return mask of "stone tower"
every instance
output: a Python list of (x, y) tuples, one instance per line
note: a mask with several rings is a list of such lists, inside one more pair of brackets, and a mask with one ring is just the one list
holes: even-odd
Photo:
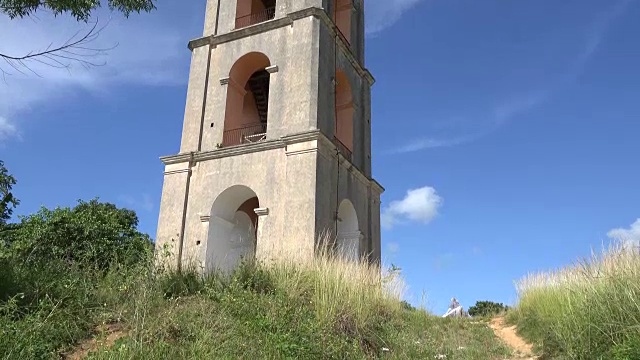
[(278, 256), (310, 257), (324, 233), (330, 232), (333, 249), (349, 259), (365, 257), (376, 264), (380, 261), (380, 197), (383, 189), (371, 176), (371, 157), (370, 88), (374, 80), (364, 65), (364, 0), (208, 0), (203, 37), (189, 41), (192, 54), (180, 153), (162, 158), (165, 168), (156, 244), (157, 249), (168, 245), (172, 251), (172, 262), (179, 267), (194, 263), (206, 270), (233, 268), (243, 256), (269, 260)]

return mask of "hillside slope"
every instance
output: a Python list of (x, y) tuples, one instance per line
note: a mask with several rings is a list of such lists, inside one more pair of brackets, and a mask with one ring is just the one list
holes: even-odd
[[(13, 269), (13, 284), (18, 288), (15, 295), (0, 303), (0, 358), (13, 359), (73, 358), (106, 359), (187, 359), (210, 358), (311, 359), (328, 358), (351, 359), (379, 358), (504, 359), (508, 352), (485, 324), (467, 319), (442, 319), (402, 304), (394, 293), (389, 279), (379, 279), (374, 269), (324, 258), (303, 266), (280, 264), (268, 267), (244, 265), (229, 279), (213, 276), (203, 278), (191, 271), (180, 273), (157, 270), (149, 266), (115, 268), (101, 275), (77, 268), (64, 268), (61, 264), (23, 273), (18, 264)], [(97, 340), (88, 355), (81, 345), (93, 336)], [(96, 333), (95, 328), (117, 329), (118, 334)]]

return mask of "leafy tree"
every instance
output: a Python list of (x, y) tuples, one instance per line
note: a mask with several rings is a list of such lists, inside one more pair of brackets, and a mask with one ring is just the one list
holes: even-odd
[[(87, 21), (93, 11), (102, 6), (101, 0), (48, 0), (44, 1), (40, 0), (0, 0), (0, 13), (4, 13), (11, 18), (30, 16), (40, 10), (48, 10), (53, 12), (55, 16), (65, 13), (69, 13), (79, 21)], [(150, 11), (155, 9), (155, 0), (107, 0), (108, 6), (111, 10), (116, 9), (121, 12), (126, 16), (129, 16), (131, 12)]]
[(406, 310), (413, 311), (417, 309), (409, 303), (405, 300), (402, 300), (401, 303), (402, 308)]
[(503, 304), (490, 301), (478, 301), (475, 305), (469, 308), (468, 313), (472, 316), (490, 316), (498, 314), (505, 311), (509, 309), (509, 307)]
[(142, 233), (137, 230), (138, 220), (137, 215), (132, 210), (120, 209), (109, 203), (101, 203), (96, 198), (88, 202), (81, 201), (73, 208), (58, 208), (51, 210), (44, 208), (34, 214), (22, 218), (17, 227), (11, 232), (8, 246), (0, 249), (0, 259), (5, 258), (17, 259), (27, 264), (45, 264), (51, 260), (60, 260), (67, 263), (104, 269), (115, 263), (128, 265), (144, 260), (152, 251), (152, 243), (148, 235)]
[[(33, 15), (40, 11), (52, 12), (54, 16), (68, 13), (79, 22), (88, 22), (93, 12), (102, 6), (106, 2), (109, 9), (119, 11), (127, 18), (132, 12), (139, 13), (143, 11), (149, 12), (156, 9), (155, 0), (110, 0), (104, 1), (98, 0), (0, 0), (0, 15), (7, 15), (10, 19), (23, 18)], [(97, 23), (84, 34), (78, 33), (60, 45), (56, 46), (51, 45), (43, 50), (39, 51), (31, 51), (25, 54), (10, 54), (0, 52), (0, 58), (13, 69), (24, 74), (25, 70), (35, 73), (33, 69), (29, 67), (28, 62), (32, 61), (58, 68), (69, 68), (72, 62), (76, 62), (86, 67), (98, 65), (88, 60), (92, 57), (104, 53), (105, 49), (93, 48), (88, 45), (99, 35), (100, 30), (96, 30)], [(0, 75), (9, 74), (6, 70), (0, 68)]]
[(11, 192), (12, 188), (16, 183), (15, 179), (8, 171), (4, 165), (4, 161), (0, 160), (0, 232), (6, 227), (6, 222), (10, 219), (14, 209), (19, 205), (19, 201), (14, 196)]

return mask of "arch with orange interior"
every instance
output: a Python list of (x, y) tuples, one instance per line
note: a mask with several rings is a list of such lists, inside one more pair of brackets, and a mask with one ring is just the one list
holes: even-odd
[(349, 151), (353, 151), (353, 133), (354, 123), (353, 125), (354, 111), (353, 96), (351, 84), (347, 76), (342, 70), (338, 69), (336, 73), (336, 94), (335, 98), (336, 114), (335, 113), (336, 119), (335, 136)]
[(272, 64), (265, 54), (258, 52), (251, 52), (238, 59), (232, 67), (229, 74), (224, 124), (223, 146), (236, 145), (264, 140), (266, 136), (268, 119), (268, 111), (270, 80), (270, 74), (266, 69)]
[(252, 25), (272, 19), (275, 17), (276, 0), (237, 0), (236, 11), (236, 29), (237, 29)]
[(335, 0), (334, 21), (339, 30), (349, 44), (351, 41), (351, 27), (352, 5), (352, 0)]

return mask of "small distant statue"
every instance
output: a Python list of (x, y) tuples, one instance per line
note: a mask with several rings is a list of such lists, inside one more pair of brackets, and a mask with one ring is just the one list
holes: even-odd
[(455, 297), (453, 299), (452, 297), (448, 310), (443, 316), (443, 318), (448, 317), (466, 317), (465, 312), (463, 308), (459, 303)]

